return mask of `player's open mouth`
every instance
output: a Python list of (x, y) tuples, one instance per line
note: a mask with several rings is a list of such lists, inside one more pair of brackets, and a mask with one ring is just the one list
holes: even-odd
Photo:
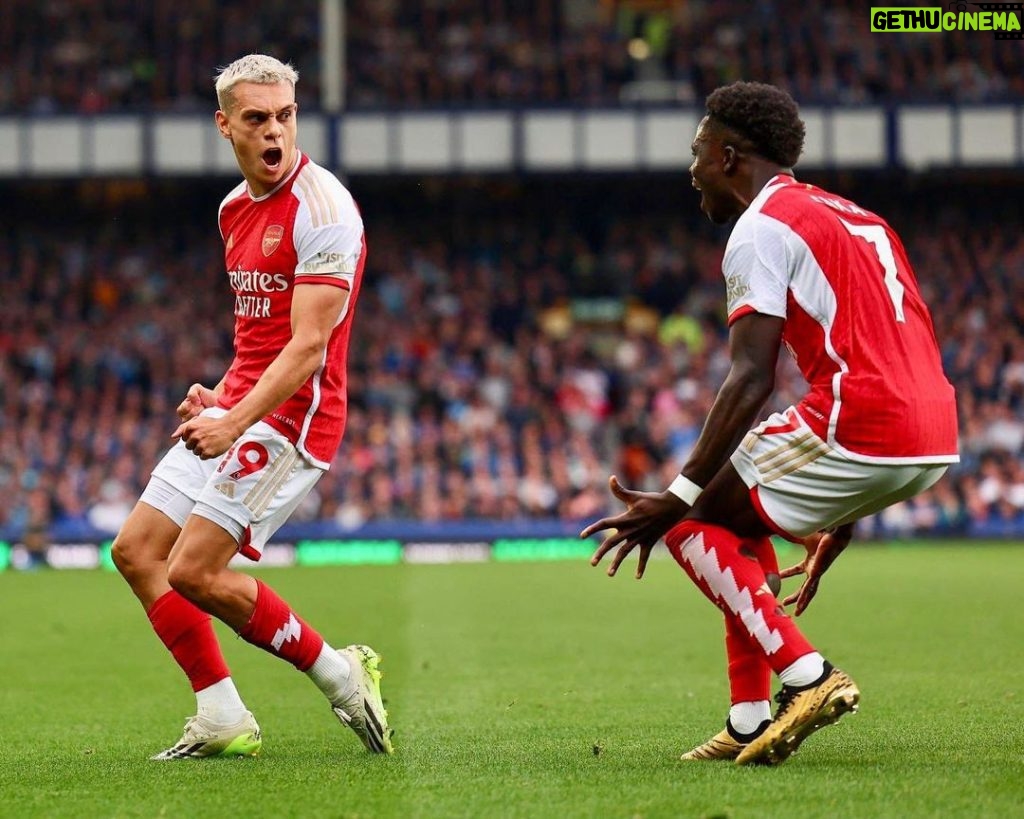
[(278, 148), (270, 148), (262, 153), (263, 162), (270, 171), (275, 172), (279, 170), (281, 166), (283, 154), (282, 149)]

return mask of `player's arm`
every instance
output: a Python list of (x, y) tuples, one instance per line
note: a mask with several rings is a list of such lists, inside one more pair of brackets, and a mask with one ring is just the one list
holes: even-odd
[(702, 488), (717, 474), (752, 426), (764, 404), (774, 390), (776, 366), (781, 342), (784, 319), (759, 313), (752, 312), (736, 320), (730, 329), (730, 370), (716, 397), (697, 442), (681, 473)]
[(187, 447), (204, 459), (222, 455), (247, 428), (264, 417), (294, 394), (323, 362), (326, 348), (335, 327), (346, 306), (349, 294), (348, 289), (328, 284), (296, 284), (293, 292), (291, 312), (291, 338), (246, 396), (220, 418), (195, 418), (181, 425), (173, 436), (184, 439)]
[[(784, 318), (752, 312), (734, 321), (730, 333), (731, 368), (718, 393), (693, 452), (682, 471), (687, 481), (703, 487), (722, 467), (751, 426), (757, 414), (773, 390), (776, 365), (781, 341)], [(581, 538), (605, 529), (615, 530), (595, 551), (591, 563), (596, 566), (606, 553), (619, 546), (607, 573), (614, 575), (623, 559), (637, 546), (641, 547), (636, 577), (642, 577), (651, 548), (691, 507), (670, 488), (660, 492), (638, 492), (621, 487), (614, 476), (609, 480), (613, 494), (626, 505), (627, 511), (617, 516), (604, 518), (586, 528)]]
[(291, 338), (276, 358), (268, 367), (249, 393), (223, 417), (232, 421), (238, 435), (268, 414), (293, 395), (309, 378), (323, 362), (328, 343), (348, 300), (348, 289), (327, 284), (295, 284), (291, 312)]

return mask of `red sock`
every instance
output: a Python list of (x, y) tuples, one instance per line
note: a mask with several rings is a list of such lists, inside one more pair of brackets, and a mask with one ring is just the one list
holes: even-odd
[(187, 676), (194, 691), (200, 691), (230, 676), (229, 670), (224, 659), (211, 624), (211, 617), (172, 589), (163, 595), (152, 605), (147, 613), (154, 630)]
[(243, 639), (291, 663), (302, 672), (308, 670), (317, 659), (324, 644), (323, 638), (311, 627), (294, 613), (290, 607), (271, 589), (261, 581), (257, 580), (258, 589), (256, 605), (249, 621), (239, 634)]
[(721, 527), (698, 521), (685, 521), (672, 529), (665, 538), (671, 554), (708, 598), (723, 611), (727, 619), (735, 620), (736, 626), (749, 636), (752, 642), (765, 656), (772, 669), (778, 673), (800, 657), (815, 650), (783, 610), (765, 583), (765, 574), (759, 562), (740, 554), (741, 541), (736, 535)]
[[(731, 699), (731, 704), (769, 700), (771, 696), (771, 668), (764, 654), (735, 618), (726, 617), (725, 622), (725, 639)], [(778, 565), (771, 539), (766, 536), (762, 538), (742, 540), (741, 548), (752, 553), (766, 575), (770, 573), (778, 574)]]
[(771, 700), (771, 668), (763, 652), (744, 629), (736, 617), (727, 617), (725, 642), (728, 664), (731, 704)]

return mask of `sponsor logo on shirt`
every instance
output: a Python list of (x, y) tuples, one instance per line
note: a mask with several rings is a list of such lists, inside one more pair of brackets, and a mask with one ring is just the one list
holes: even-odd
[(281, 273), (262, 273), (257, 270), (251, 271), (237, 269), (228, 271), (229, 282), (236, 295), (234, 314), (239, 317), (258, 318), (271, 318), (271, 298), (263, 294), (287, 291), (291, 283), (289, 277)]
[(257, 270), (251, 271), (240, 269), (228, 270), (229, 283), (236, 293), (267, 293), (286, 291), (290, 284), (289, 279), (285, 274), (261, 272)]
[(272, 413), (270, 417), (291, 427), (296, 428), (297, 426), (294, 420), (283, 415), (276, 413)]
[(336, 252), (320, 252), (302, 264), (297, 271), (299, 275), (308, 274), (336, 273), (338, 272), (345, 273), (354, 272), (355, 266), (347, 254)]
[(726, 278), (726, 296), (729, 307), (729, 312), (731, 313), (738, 301), (744, 297), (750, 290), (749, 285), (741, 274), (736, 274)]

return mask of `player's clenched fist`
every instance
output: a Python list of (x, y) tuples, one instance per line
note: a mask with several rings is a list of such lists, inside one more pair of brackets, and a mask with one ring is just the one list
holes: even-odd
[(199, 415), (203, 409), (214, 406), (216, 402), (216, 392), (195, 382), (189, 389), (186, 397), (177, 408), (177, 414), (182, 421), (186, 421)]
[(202, 416), (185, 421), (172, 433), (172, 439), (181, 439), (188, 449), (204, 460), (220, 456), (228, 450), (239, 436), (240, 432), (228, 416), (217, 418)]

